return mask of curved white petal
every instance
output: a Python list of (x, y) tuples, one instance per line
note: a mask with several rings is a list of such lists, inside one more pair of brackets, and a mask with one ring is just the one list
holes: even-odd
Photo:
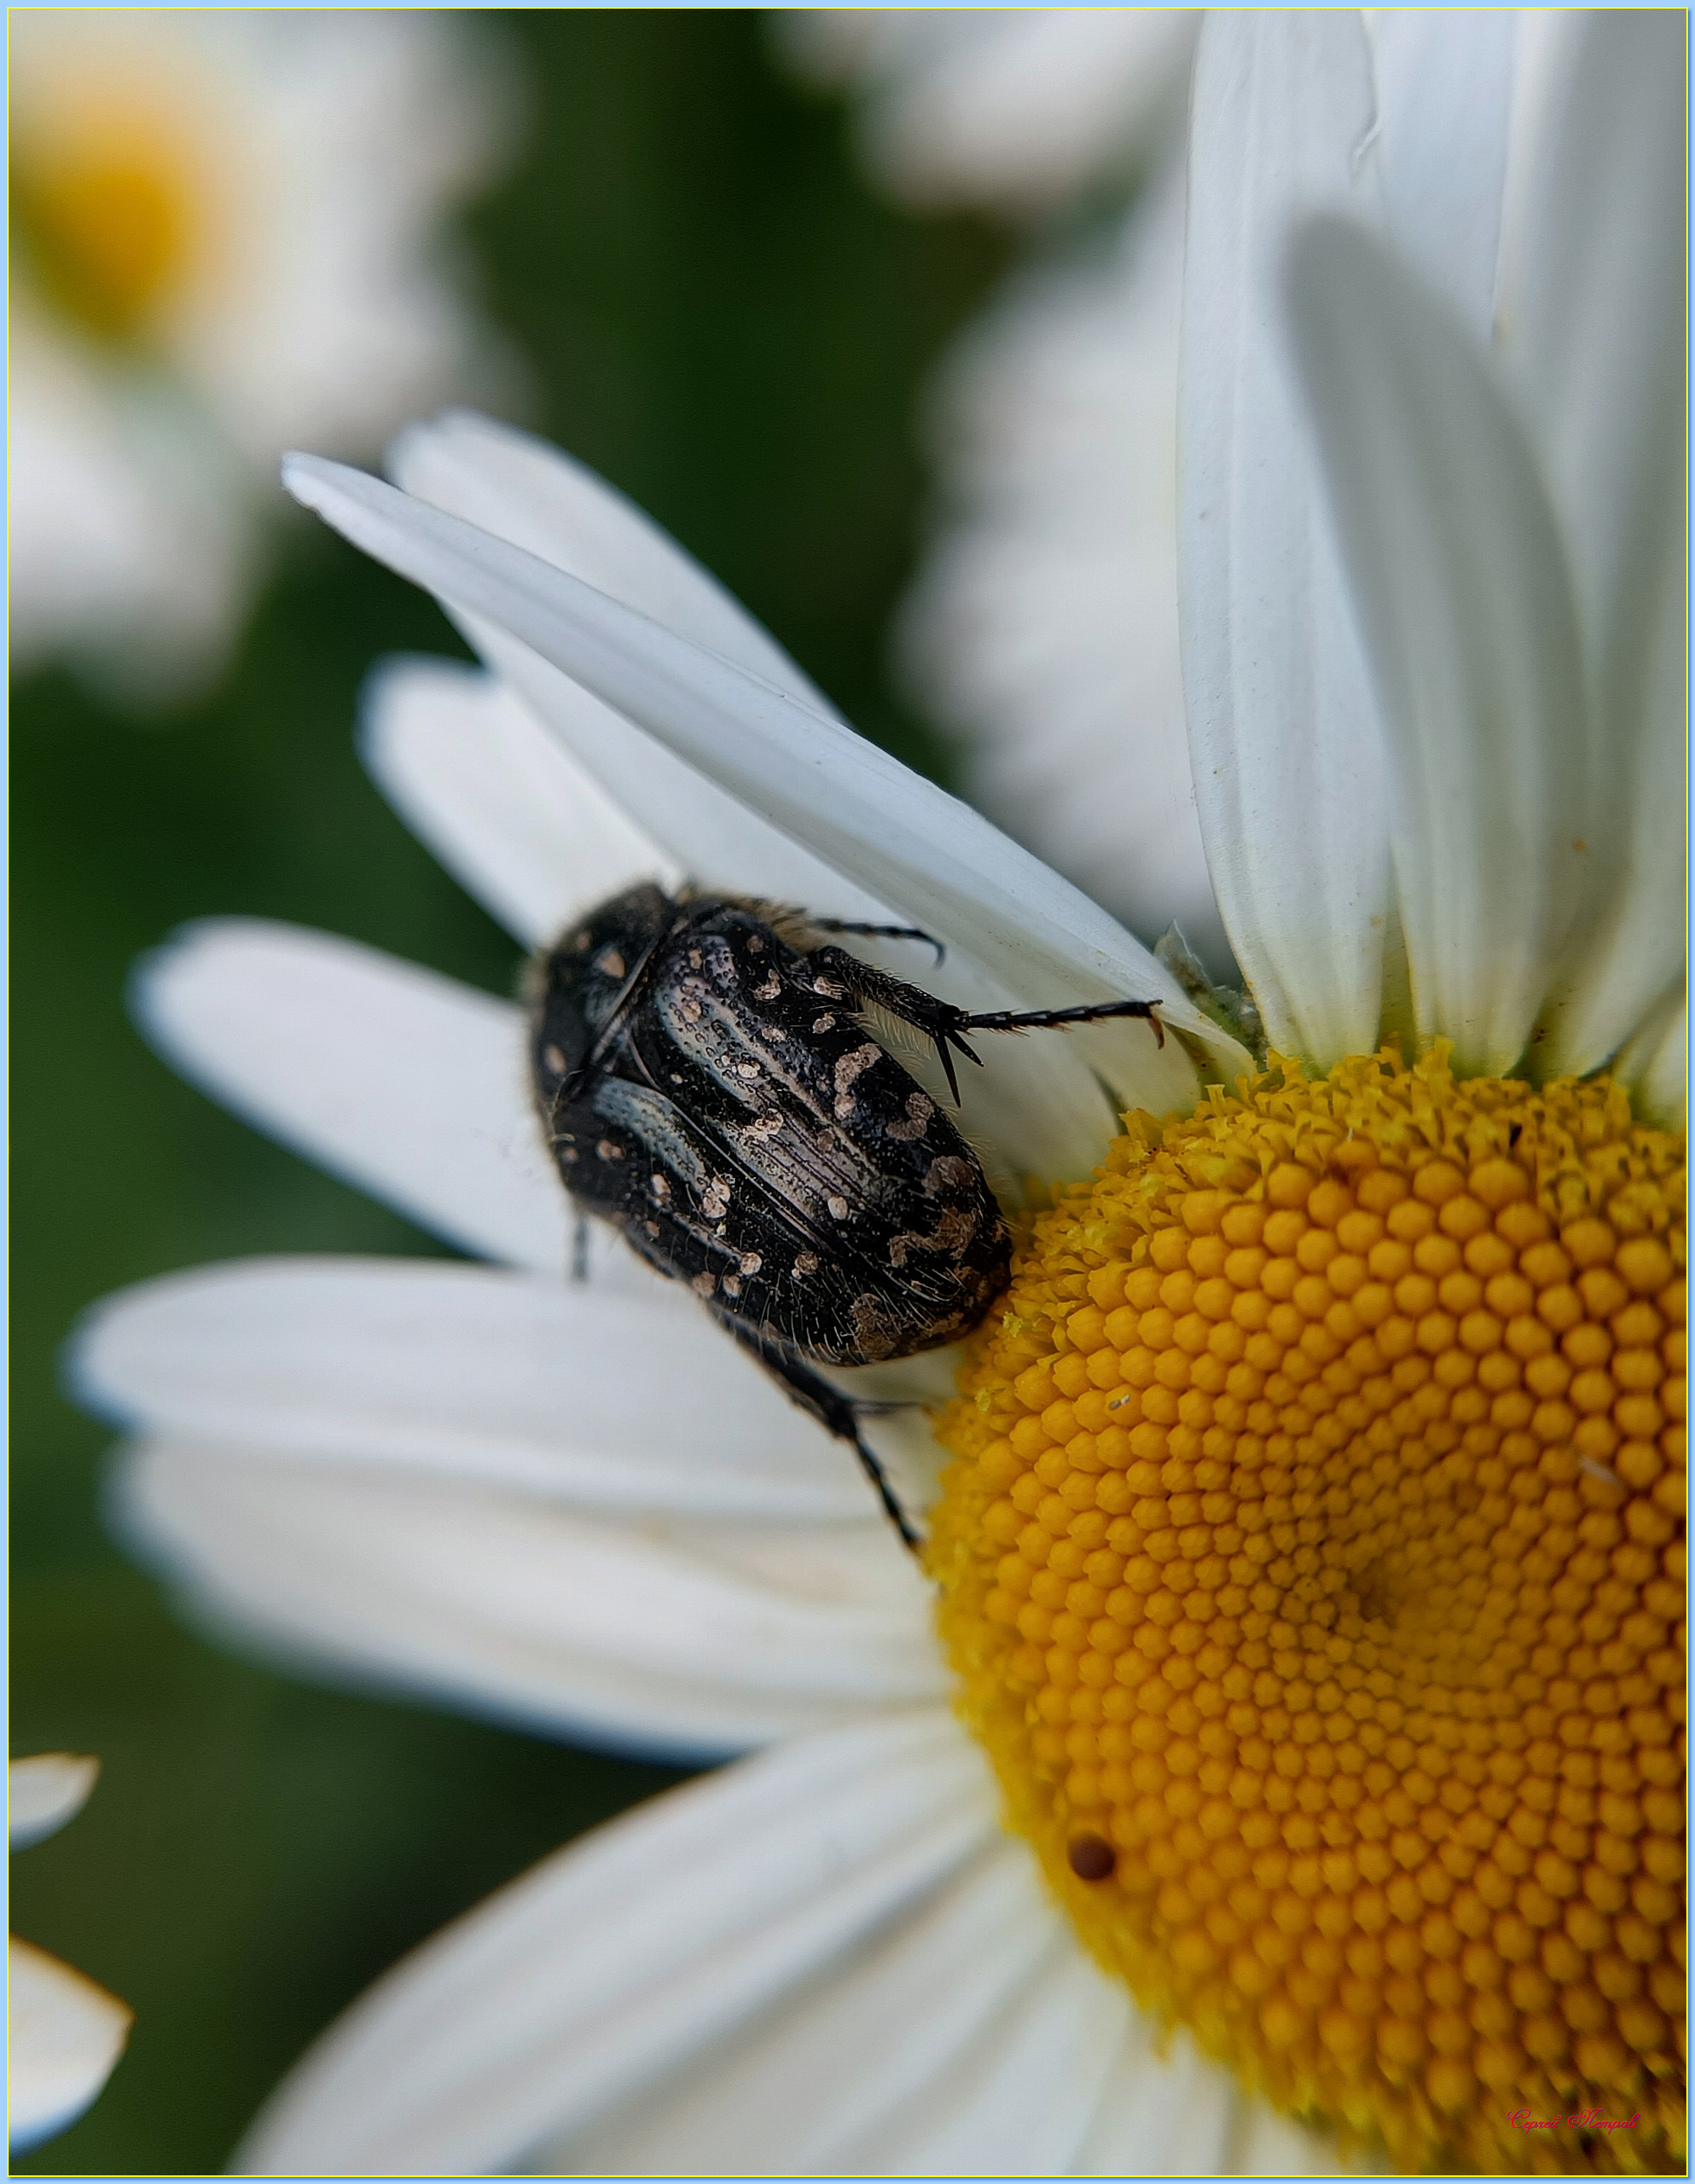
[[(537, 2165), (579, 2174), (663, 2174), (670, 2173), (906, 2175), (924, 2173), (919, 2144), (968, 2103), (991, 2060), (1003, 2060), (1008, 2029), (1051, 1995), (1055, 1979), (1077, 1956), (1048, 1902), (1024, 1846), (1003, 1839), (990, 1842), (904, 1914), (669, 2077), (588, 2126), (540, 2148)], [(1024, 2129), (1054, 2129), (1049, 2095), (1016, 2074), (1010, 2092), (1023, 2105)], [(1002, 2167), (996, 2129), (986, 2129), (970, 2169)], [(1079, 2090), (1062, 2059), (1060, 2067), (1068, 2093)], [(1107, 2020), (1117, 2014), (1108, 1991)]]
[(94, 1757), (57, 1752), (9, 1762), (7, 1785), (7, 1812), (10, 1849), (24, 1849), (54, 1833), (77, 1813), (93, 1790), (100, 1771), (100, 1761)]
[(1689, 1032), (1685, 988), (1682, 985), (1650, 1015), (1640, 1033), (1617, 1057), (1613, 1072), (1631, 1089), (1639, 1114), (1666, 1128), (1682, 1130), (1685, 1128)]
[[(620, 711), (731, 794), (925, 929), (966, 951), (1011, 990), (1079, 999), (1167, 996), (1170, 982), (1149, 953), (1094, 905), (971, 811), (835, 721), (530, 556), (359, 473), (310, 458), (293, 457), (285, 468), (289, 489), (368, 552), (438, 592), (455, 611), (484, 618)], [(1184, 1002), (1170, 1001), (1169, 1020), (1237, 1069), (1247, 1066), (1243, 1052)], [(497, 662), (550, 722), (548, 687), (521, 680), (519, 662), (504, 656)], [(1146, 1035), (1140, 1028), (1117, 1035), (1134, 1050)]]
[(679, 1285), (652, 1280), (641, 1295), (442, 1262), (310, 1258), (244, 1261), (158, 1278), (101, 1302), (81, 1323), (68, 1367), (80, 1401), (120, 1424), (295, 1457), (308, 1466), (359, 1466), (395, 1479), (441, 1479), (620, 1517), (736, 1517), (858, 1525), (871, 1511), (853, 1456), (809, 1420)]
[(1179, 595), (1192, 761), (1203, 835), (1225, 927), (1276, 1047), (1322, 1067), (1375, 1044), (1381, 1007), (1381, 960), (1391, 900), (1386, 796), (1376, 714), (1288, 357), (1276, 274), (1295, 221), (1323, 205), (1370, 205), (1375, 169), (1367, 148), (1374, 116), (1368, 52), (1356, 14), (1309, 10), (1291, 13), (1214, 12), (1203, 28), (1193, 98), (1179, 405)]
[(261, 920), (224, 920), (191, 925), (137, 968), (132, 1006), (143, 1030), (176, 1069), (253, 1123), (466, 1250), (523, 1265), (562, 1271), (568, 1263), (568, 1211), (529, 1107), (521, 1016), (514, 1005), (339, 938)]
[[(574, 713), (593, 713), (596, 744), (624, 750), (630, 764), (619, 785), (666, 828), (674, 855), (625, 816), (625, 809), (499, 680), (449, 662), (399, 661), (379, 669), (367, 690), (363, 737), (365, 757), (393, 804), (474, 894), (528, 944), (550, 939), (580, 911), (636, 880), (718, 879), (732, 892), (759, 891), (857, 920), (891, 921), (885, 906), (843, 885), (822, 866), (532, 655), (524, 656)], [(1111, 1110), (1075, 1042), (1055, 1039), (995, 1042), (992, 1070), (965, 1086), (960, 1126), (995, 1147), (1009, 1179), (1081, 1176), (1101, 1159), (1114, 1127)], [(937, 971), (909, 946), (855, 939), (854, 948), (900, 975), (919, 970), (931, 989), (966, 1008), (991, 1011), (1020, 1002), (959, 955)], [(1179, 1050), (1169, 1057), (1139, 1052), (1136, 1074), (1115, 1087), (1120, 1102), (1162, 1109), (1192, 1102), (1192, 1075)], [(941, 1098), (945, 1082), (925, 1049), (900, 1056)]]
[(1189, 765), (1178, 640), (1176, 472), (1178, 349), (1185, 224), (1182, 162), (1171, 160), (1112, 237), (1057, 264), (1042, 261), (1017, 273), (945, 361), (932, 396), (929, 434), (942, 504), (938, 532), (899, 611), (898, 637), (906, 673), (929, 714), (956, 737), (971, 800), (1141, 933), (1159, 933), (1175, 918), (1205, 957), (1222, 968), (1227, 952), (1202, 848)]
[(10, 2145), (18, 2151), (68, 2126), (96, 2096), (123, 2051), (133, 2014), (127, 2006), (90, 1980), (40, 1950), (13, 1938), (8, 1947), (8, 2113)]
[[(412, 429), (396, 445), (394, 467), (402, 482), (431, 504), (485, 528), (568, 575), (585, 579), (828, 715), (828, 705), (745, 609), (630, 504), (581, 466), (527, 436), (462, 413)], [(461, 616), (466, 633), (558, 738), (574, 784), (585, 774), (601, 788), (557, 852), (562, 860), (601, 805), (616, 809), (607, 838), (618, 858), (641, 841), (658, 874), (800, 904), (821, 914), (868, 923), (899, 921), (899, 912), (828, 865), (752, 803), (735, 796), (485, 618)], [(1091, 1071), (1099, 1067), (1120, 1106), (1188, 1107), (1193, 1101), (1192, 1073), (1179, 1049), (1160, 1056), (1144, 1034), (1110, 1028), (1085, 1052), (1080, 1042), (997, 1043), (994, 1070), (967, 1090), (961, 1126), (995, 1146), (1018, 1177), (1086, 1174), (1101, 1155), (1115, 1126)], [(466, 830), (488, 807), (474, 860), (490, 895), (503, 888), (505, 867), (526, 875), (543, 859), (561, 793), (555, 788), (527, 826), (488, 791), (465, 809), (463, 757), (430, 801), (434, 836), (451, 842), (450, 863), (467, 865)], [(978, 1011), (1053, 1003), (1052, 980), (1015, 988), (981, 972), (965, 939), (927, 983), (945, 998)], [(911, 947), (860, 940), (855, 948), (900, 976), (914, 971)], [(521, 756), (527, 782), (547, 778), (527, 740)], [(503, 731), (503, 761), (519, 732)], [(538, 870), (527, 894), (543, 900)]]
[(1596, 13), (1567, 18), (1554, 57), (1541, 143), (1527, 157), (1526, 216), (1510, 269), (1502, 334), (1506, 365), (1531, 420), (1555, 504), (1562, 517), (1588, 660), (1592, 745), (1588, 840), (1600, 867), (1594, 908), (1543, 1025), (1548, 1072), (1588, 1071), (1614, 1052), (1681, 970), (1686, 926), (1684, 859), (1687, 732), (1685, 98), (1684, 18), (1651, 10)]
[(982, 1760), (944, 1710), (893, 1716), (804, 1738), (657, 1800), (543, 1863), (405, 1960), (335, 2025), (274, 2098), (237, 2159), (248, 2174), (468, 2174), (510, 2168), (642, 2093), (919, 1908), (994, 1836), (994, 1805)]
[(783, 647), (719, 582), (633, 503), (583, 464), (533, 435), (470, 411), (451, 410), (404, 429), (388, 450), (386, 468), (402, 491), (512, 543), (787, 692), (813, 711), (834, 716), (835, 709)]
[[(818, 1524), (647, 1513), (627, 1523), (513, 1487), (371, 1463), (311, 1461), (241, 1443), (194, 1440), (166, 1432), (129, 1451), (114, 1478), (114, 1520), (133, 1546), (182, 1589), (184, 1611), (315, 1671), (419, 1693), (539, 1730), (648, 1752), (714, 1757), (861, 1710), (938, 1696), (945, 1673), (929, 1630), (929, 1596), (867, 1492), (864, 1519)], [(819, 1462), (841, 1461), (820, 1434)]]
[(1385, 215), (1390, 236), (1429, 282), (1446, 296), (1478, 341), (1488, 341), (1493, 321), (1513, 88), (1516, 23), (1512, 10), (1373, 9), (1366, 15), (1376, 83)]
[(631, 821), (602, 788), (497, 679), (454, 661), (408, 657), (385, 661), (368, 678), (362, 698), (360, 744), (363, 760), (392, 807), (477, 900), (527, 947), (549, 943), (586, 909), (642, 879), (674, 887), (683, 870)]
[(1588, 818), (1581, 671), (1566, 566), (1535, 461), (1482, 356), (1441, 305), (1357, 224), (1326, 218), (1304, 229), (1289, 259), (1289, 294), (1302, 376), (1373, 668), (1392, 763), (1393, 859), (1419, 1039), (1451, 1038), (1457, 1065), (1467, 1073), (1504, 1074), (1519, 1059), (1589, 881), (1584, 834)]

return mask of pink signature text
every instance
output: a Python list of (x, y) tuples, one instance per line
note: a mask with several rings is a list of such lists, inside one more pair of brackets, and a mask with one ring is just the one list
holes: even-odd
[(1626, 2118), (1610, 2118), (1595, 2109), (1543, 2118), (1532, 2116), (1527, 2109), (1521, 2109), (1512, 2112), (1507, 2119), (1510, 2124), (1526, 2131), (1568, 2129), (1610, 2132), (1639, 2128), (1640, 2111)]

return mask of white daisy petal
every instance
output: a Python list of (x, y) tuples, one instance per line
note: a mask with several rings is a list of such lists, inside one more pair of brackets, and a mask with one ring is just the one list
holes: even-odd
[(1684, 954), (1683, 854), (1687, 734), (1687, 601), (1685, 413), (1686, 393), (1685, 21), (1677, 14), (1640, 11), (1571, 17), (1555, 59), (1555, 79), (1520, 247), (1514, 254), (1503, 335), (1506, 365), (1532, 420), (1555, 504), (1562, 513), (1588, 661), (1592, 748), (1588, 841), (1604, 867), (1596, 907), (1543, 1027), (1549, 1073), (1584, 1072), (1607, 1060), (1679, 973)]
[(874, 1706), (902, 1705), (938, 1694), (944, 1670), (928, 1635), (928, 1596), (867, 1494), (864, 1522), (815, 1526), (651, 1515), (628, 1524), (503, 1486), (353, 1463), (304, 1462), (258, 1447), (163, 1435), (132, 1450), (115, 1479), (115, 1519), (137, 1551), (176, 1582), (190, 1612), (298, 1665), (420, 1693), (536, 1729), (649, 1752), (714, 1757)]
[(1511, 10), (1435, 10), (1400, 8), (1374, 10), (1367, 16), (1376, 81), (1386, 216), (1390, 235), (1426, 278), (1447, 296), (1479, 341), (1488, 341), (1493, 319), (1513, 83), (1516, 22)]
[(773, 2174), (914, 2174), (913, 2140), (960, 2102), (961, 2083), (1055, 1960), (1074, 1954), (1021, 1847), (1003, 1839), (988, 1843), (897, 1923), (866, 1937), (844, 1965), (792, 1992), (679, 2071), (606, 2116), (540, 2149), (540, 2166), (586, 2174), (738, 2174), (752, 2166)]
[(679, 1286), (649, 1277), (640, 1296), (441, 1262), (316, 1258), (253, 1260), (164, 1277), (103, 1302), (81, 1323), (68, 1367), (81, 1401), (116, 1422), (295, 1458), (309, 1467), (358, 1466), (397, 1480), (437, 1479), (615, 1516), (741, 1517), (857, 1525), (872, 1513), (853, 1455), (812, 1424)]
[(1235, 2173), (1231, 2151), (1244, 2099), (1226, 2071), (1202, 2058), (1185, 2031), (1166, 2038), (1148, 2018), (1130, 2009), (1112, 2073), (1097, 2105), (1093, 2124), (1070, 2173), (1094, 2177), (1219, 2175)]
[(1682, 985), (1648, 1017), (1640, 1032), (1617, 1057), (1614, 1073), (1630, 1088), (1640, 1113), (1665, 1128), (1685, 1129), (1689, 1034), (1685, 988)]
[(1380, 701), (1393, 781), (1393, 858), (1419, 1038), (1451, 1037), (1456, 1067), (1468, 1073), (1504, 1075), (1523, 1052), (1567, 933), (1586, 893), (1584, 715), (1576, 633), (1561, 543), (1532, 454), (1483, 359), (1442, 306), (1357, 224), (1331, 218), (1313, 221), (1296, 244), (1288, 276), (1296, 347)]
[(248, 2174), (468, 2174), (509, 2168), (640, 2092), (915, 1908), (994, 1836), (993, 1804), (981, 1759), (943, 1710), (897, 1714), (804, 1739), (661, 1798), (541, 1865), (406, 1960), (347, 2012), (275, 2097), (237, 2160)]
[(361, 705), (360, 751), (366, 764), (392, 806), (464, 887), (527, 947), (546, 944), (593, 905), (644, 879), (674, 887), (683, 873), (499, 681), (456, 662), (418, 658), (385, 661), (367, 680)]
[(1386, 795), (1374, 705), (1288, 357), (1276, 272), (1294, 222), (1322, 205), (1369, 204), (1375, 162), (1363, 153), (1374, 117), (1369, 55), (1353, 12), (1223, 13), (1211, 15), (1202, 33), (1192, 110), (1180, 399), (1179, 530), (1184, 675), (1197, 797), (1211, 874), (1232, 947), (1252, 986), (1273, 1046), (1322, 1067), (1375, 1045), (1381, 1004), (1381, 959), (1390, 898)]
[(126, 2005), (68, 1966), (14, 1937), (8, 1947), (8, 2113), (10, 2144), (18, 2151), (68, 2126), (95, 2097), (123, 2051), (133, 2014)]
[(1331, 2175), (1343, 2174), (1335, 2141), (1307, 2128), (1260, 2100), (1244, 2096), (1238, 2103), (1237, 2126), (1231, 2148), (1231, 2171), (1239, 2175), (1283, 2178), (1302, 2174)]
[(783, 689), (813, 711), (835, 715), (831, 703), (770, 634), (716, 578), (634, 504), (581, 463), (543, 440), (469, 411), (451, 411), (401, 432), (388, 451), (388, 474), (404, 491), (516, 545)]
[(10, 1849), (24, 1849), (55, 1832), (79, 1811), (93, 1790), (100, 1771), (100, 1761), (93, 1757), (55, 1752), (8, 1763), (7, 1809)]
[(142, 1029), (175, 1068), (249, 1121), (464, 1248), (490, 1258), (554, 1271), (568, 1265), (570, 1218), (529, 1104), (521, 1014), (512, 1004), (335, 937), (263, 921), (228, 920), (189, 926), (138, 969), (133, 1007)]
[[(436, 591), (458, 612), (484, 617), (583, 685), (839, 870), (944, 941), (957, 942), (1015, 992), (1038, 989), (1058, 1001), (1168, 997), (1167, 1017), (1236, 1069), (1248, 1065), (1241, 1050), (1185, 1002), (1169, 998), (1170, 981), (1151, 955), (1095, 906), (964, 805), (832, 719), (510, 545), (343, 466), (294, 456), (284, 469), (290, 491), (373, 556)], [(551, 724), (544, 689), (519, 685)], [(505, 656), (497, 664), (516, 676), (516, 662)]]
[(1685, 23), (1679, 11), (1647, 10), (1568, 16), (1526, 193), (1526, 218), (1507, 269), (1501, 339), (1507, 367), (1533, 420), (1556, 505), (1565, 520), (1585, 634), (1598, 647), (1607, 714), (1624, 709), (1640, 683), (1628, 670), (1645, 615), (1660, 611), (1654, 575), (1682, 535), (1683, 479), (1679, 463), (1685, 387)]

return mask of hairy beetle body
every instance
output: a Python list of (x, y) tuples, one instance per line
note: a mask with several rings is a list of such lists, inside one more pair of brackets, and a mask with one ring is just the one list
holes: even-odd
[(879, 1004), (932, 1037), (955, 1095), (954, 1054), (977, 1063), (965, 1030), (1016, 1031), (1124, 1015), (1147, 1017), (1163, 1039), (1155, 1002), (1116, 1001), (1058, 1011), (970, 1014), (828, 945), (810, 945), (822, 931), (914, 933), (910, 929), (845, 926), (765, 903), (641, 885), (605, 902), (536, 959), (531, 977), (530, 1066), (547, 1141), (576, 1205), (618, 1226), (640, 1254), (664, 1274), (686, 1281), (716, 1316), (826, 1428), (852, 1443), (904, 1539), (917, 1537), (858, 1426), (863, 1410), (812, 1368), (897, 1360), (956, 1340), (977, 1325), (1010, 1277), (1010, 1238), (979, 1162), (946, 1115), (865, 1027), (860, 1012)]
[(713, 898), (674, 900), (646, 886), (607, 903), (546, 953), (539, 966), (531, 1050), (537, 1100), (562, 1176), (581, 1206), (618, 1225), (635, 1249), (663, 1272), (685, 1280), (723, 1319), (814, 1362), (845, 1366), (876, 1362), (945, 1344), (975, 1326), (1009, 1276), (1009, 1235), (978, 1162), (947, 1116), (855, 1019), (832, 950), (801, 951), (781, 936), (769, 907)]

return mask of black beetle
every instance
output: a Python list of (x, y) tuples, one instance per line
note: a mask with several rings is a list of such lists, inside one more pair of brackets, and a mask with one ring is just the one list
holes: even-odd
[(617, 1225), (640, 1255), (666, 1275), (688, 1281), (721, 1323), (828, 1430), (851, 1443), (905, 1541), (918, 1539), (857, 1422), (865, 1411), (811, 1368), (900, 1358), (958, 1340), (981, 1321), (1010, 1276), (1010, 1234), (977, 1159), (951, 1121), (860, 1020), (867, 1005), (880, 1006), (934, 1039), (957, 1102), (953, 1052), (979, 1060), (961, 1035), (971, 1030), (1020, 1030), (1123, 1016), (1148, 1017), (1163, 1041), (1157, 1002), (1117, 1002), (1059, 1011), (971, 1014), (815, 939), (826, 931), (927, 938), (912, 928), (847, 925), (768, 903), (641, 884), (601, 905), (536, 959), (530, 976), (532, 1083), (547, 1139), (573, 1199)]

